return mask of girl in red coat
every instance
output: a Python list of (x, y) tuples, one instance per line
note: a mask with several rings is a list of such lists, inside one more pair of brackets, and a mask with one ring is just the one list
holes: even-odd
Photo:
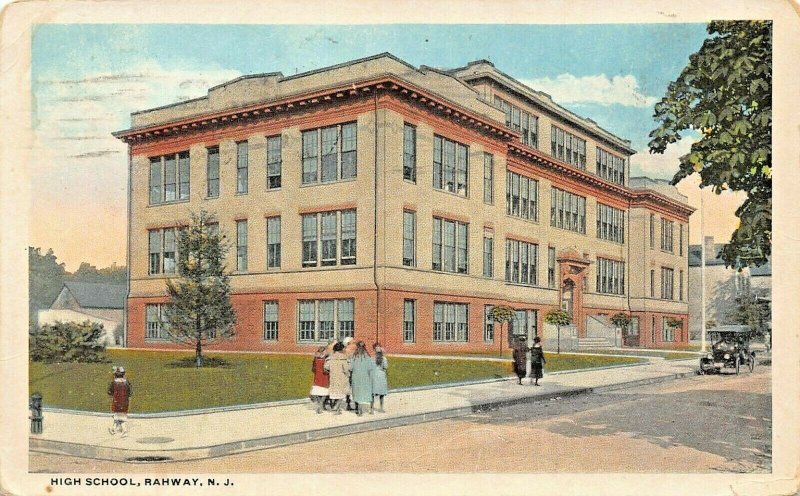
[(126, 426), (127, 416), (129, 405), (129, 399), (132, 394), (132, 388), (130, 383), (124, 376), (126, 370), (122, 367), (114, 367), (114, 378), (109, 385), (107, 392), (112, 398), (111, 409), (114, 421), (113, 427), (109, 428), (109, 432), (113, 435), (117, 432), (121, 432), (123, 437), (127, 437), (128, 433)]
[(326, 353), (326, 347), (320, 346), (314, 356), (314, 359), (312, 363), (313, 383), (310, 394), (312, 400), (317, 406), (316, 413), (322, 413), (325, 402), (329, 394), (329, 373), (324, 368)]

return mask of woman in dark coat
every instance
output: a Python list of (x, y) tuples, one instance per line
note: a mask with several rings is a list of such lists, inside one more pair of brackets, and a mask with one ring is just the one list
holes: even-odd
[(513, 352), (513, 365), (514, 371), (518, 377), (518, 384), (522, 384), (521, 380), (526, 376), (526, 354), (527, 350), (525, 344), (525, 336), (520, 336), (515, 340)]
[(531, 349), (532, 357), (532, 373), (534, 380), (534, 385), (539, 387), (538, 380), (543, 377), (543, 366), (546, 362), (541, 344), (541, 338), (537, 336), (534, 339), (534, 344)]

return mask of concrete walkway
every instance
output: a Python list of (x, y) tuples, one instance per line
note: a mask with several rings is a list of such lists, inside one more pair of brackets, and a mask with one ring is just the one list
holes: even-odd
[(694, 375), (697, 368), (697, 359), (684, 360), (653, 361), (640, 365), (547, 374), (539, 387), (517, 385), (516, 379), (391, 393), (386, 399), (387, 413), (366, 414), (360, 417), (351, 412), (335, 415), (328, 412), (316, 415), (309, 401), (285, 402), (244, 409), (217, 409), (213, 411), (131, 418), (128, 422), (130, 433), (127, 438), (111, 435), (108, 430), (112, 423), (111, 416), (71, 411), (45, 411), (43, 434), (30, 434), (30, 449), (34, 451), (91, 458), (132, 462), (200, 459), (309, 441), (361, 432), (466, 415), (477, 411), (525, 402), (552, 400), (599, 390), (622, 388)]

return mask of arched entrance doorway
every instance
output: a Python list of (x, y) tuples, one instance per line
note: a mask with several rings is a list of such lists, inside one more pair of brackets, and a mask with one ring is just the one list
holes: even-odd
[(585, 337), (585, 316), (583, 310), (583, 296), (584, 284), (587, 274), (587, 269), (591, 262), (587, 257), (574, 248), (569, 248), (561, 252), (557, 258), (559, 265), (560, 285), (560, 307), (571, 316), (573, 325), (577, 327), (578, 337)]

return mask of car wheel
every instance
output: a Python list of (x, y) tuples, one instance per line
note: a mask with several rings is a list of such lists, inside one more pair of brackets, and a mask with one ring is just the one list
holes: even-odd
[(748, 367), (750, 372), (753, 372), (755, 364), (755, 358), (751, 353), (748, 358)]
[(740, 359), (737, 357), (735, 360), (735, 372), (737, 376), (740, 372)]

